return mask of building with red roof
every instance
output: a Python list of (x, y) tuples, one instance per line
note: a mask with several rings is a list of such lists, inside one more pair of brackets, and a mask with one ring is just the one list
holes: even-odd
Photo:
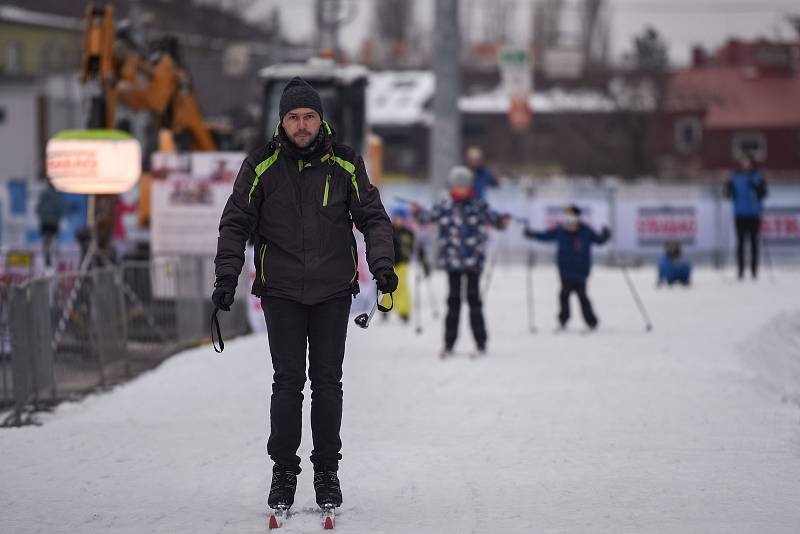
[(729, 171), (742, 153), (751, 153), (772, 178), (800, 180), (800, 42), (780, 43), (767, 41), (745, 42), (732, 40), (711, 55), (699, 48), (695, 49), (692, 66), (675, 72), (668, 84), (662, 112), (658, 124), (657, 147), (661, 177), (675, 179), (714, 179), (719, 173)]

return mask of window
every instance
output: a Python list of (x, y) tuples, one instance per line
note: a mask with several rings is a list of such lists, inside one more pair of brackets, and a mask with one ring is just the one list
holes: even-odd
[(51, 40), (42, 46), (40, 50), (41, 57), (39, 71), (46, 74), (51, 72), (58, 67), (58, 55), (61, 53), (62, 49), (56, 45)]
[(23, 52), (24, 52), (22, 43), (16, 41), (12, 41), (7, 46), (5, 52), (5, 72), (8, 74), (21, 74), (23, 65)]
[(733, 135), (732, 152), (733, 157), (737, 160), (746, 155), (752, 155), (757, 161), (762, 162), (767, 158), (767, 140), (765, 135), (760, 132), (740, 132)]
[(702, 141), (702, 121), (697, 117), (680, 117), (675, 121), (674, 128), (674, 142), (676, 150), (680, 153), (685, 154), (689, 154), (695, 152), (699, 148)]

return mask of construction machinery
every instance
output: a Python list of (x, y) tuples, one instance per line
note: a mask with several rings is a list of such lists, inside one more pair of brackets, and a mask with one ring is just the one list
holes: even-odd
[(210, 127), (204, 123), (193, 90), (190, 76), (183, 64), (177, 39), (168, 35), (150, 44), (147, 51), (142, 50), (126, 28), (119, 31), (114, 28), (113, 7), (109, 4), (100, 6), (90, 3), (86, 10), (86, 27), (80, 80), (84, 84), (93, 86), (88, 128), (113, 128), (117, 126), (117, 106), (121, 103), (133, 111), (149, 112), (157, 129), (172, 132), (178, 148), (205, 151), (217, 150), (217, 145)]
[(369, 72), (364, 66), (352, 64), (346, 65), (336, 63), (330, 57), (315, 57), (304, 63), (282, 63), (271, 65), (261, 70), (259, 74), (263, 86), (260, 123), (256, 142), (260, 144), (268, 142), (274, 134), (278, 119), (279, 102), (284, 87), (295, 76), (301, 77), (312, 85), (318, 92), (322, 100), (325, 120), (335, 128), (337, 141), (355, 148), (364, 155), (372, 183), (379, 186), (382, 181), (383, 144), (381, 139), (369, 132), (366, 114), (366, 93)]
[(257, 142), (262, 144), (272, 138), (278, 119), (279, 102), (284, 87), (294, 76), (299, 76), (311, 84), (318, 92), (322, 100), (325, 118), (336, 129), (338, 141), (348, 145), (360, 151), (366, 148), (366, 89), (368, 78), (368, 70), (360, 65), (341, 65), (328, 58), (313, 58), (306, 63), (282, 63), (269, 66), (258, 72), (263, 84), (262, 103), (262, 115)]
[[(134, 112), (147, 112), (150, 117), (150, 132), (155, 141), (145, 144), (160, 151), (214, 151), (218, 149), (218, 138), (210, 126), (204, 122), (194, 93), (190, 76), (183, 63), (177, 38), (166, 36), (148, 44), (146, 50), (135, 40), (128, 25), (115, 26), (113, 5), (89, 3), (86, 7), (84, 42), (80, 78), (89, 96), (89, 111), (86, 127), (90, 129), (130, 129), (119, 118), (118, 107), (122, 105)], [(90, 218), (93, 222), (97, 254), (102, 264), (112, 259), (111, 237), (113, 232), (117, 202), (117, 195), (93, 195), (90, 199)], [(144, 226), (149, 226), (150, 208), (150, 181), (148, 173), (144, 173), (140, 182), (139, 221)]]

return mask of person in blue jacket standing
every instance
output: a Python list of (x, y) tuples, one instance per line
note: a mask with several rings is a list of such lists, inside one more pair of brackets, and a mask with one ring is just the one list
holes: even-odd
[(755, 158), (749, 154), (745, 154), (739, 161), (738, 168), (725, 185), (725, 194), (732, 199), (734, 213), (737, 242), (738, 276), (740, 280), (744, 278), (745, 266), (745, 242), (749, 240), (751, 257), (750, 268), (754, 280), (757, 276), (759, 257), (759, 237), (763, 208), (763, 200), (767, 195), (767, 185), (764, 177), (757, 167)]
[(569, 299), (572, 292), (577, 292), (584, 320), (591, 330), (597, 329), (598, 321), (586, 292), (586, 284), (591, 268), (591, 248), (593, 244), (604, 244), (610, 237), (610, 230), (605, 226), (599, 234), (589, 226), (580, 220), (581, 211), (578, 206), (570, 205), (565, 210), (562, 223), (545, 232), (535, 231), (527, 227), (524, 231), (525, 237), (541, 241), (555, 241), (557, 245), (557, 263), (561, 280), (561, 288), (559, 294), (560, 309), (558, 317), (560, 328), (564, 329), (570, 317)]
[(466, 161), (467, 165), (473, 174), (473, 185), (475, 197), (479, 199), (486, 199), (487, 188), (493, 188), (499, 186), (498, 180), (485, 163), (482, 150), (476, 146), (470, 146), (466, 152)]

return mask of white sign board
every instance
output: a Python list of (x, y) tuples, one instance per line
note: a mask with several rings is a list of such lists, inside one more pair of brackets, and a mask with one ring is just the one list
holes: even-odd
[(224, 207), (231, 193), (237, 172), (246, 154), (235, 152), (198, 152), (189, 154), (157, 153), (152, 156), (151, 173), (152, 177), (151, 202), (151, 247), (154, 254), (179, 254), (215, 256), (219, 223)]
[(68, 193), (97, 194), (118, 194), (130, 190), (137, 182), (141, 175), (141, 148), (138, 141), (124, 132), (113, 130), (74, 130), (60, 133), (49, 141), (46, 148), (46, 165), (47, 175), (57, 190)]
[(528, 53), (527, 49), (519, 47), (509, 47), (501, 50), (499, 64), (501, 75), (501, 81), (504, 92), (510, 96), (524, 96), (526, 99), (531, 90), (531, 78), (532, 72)]

